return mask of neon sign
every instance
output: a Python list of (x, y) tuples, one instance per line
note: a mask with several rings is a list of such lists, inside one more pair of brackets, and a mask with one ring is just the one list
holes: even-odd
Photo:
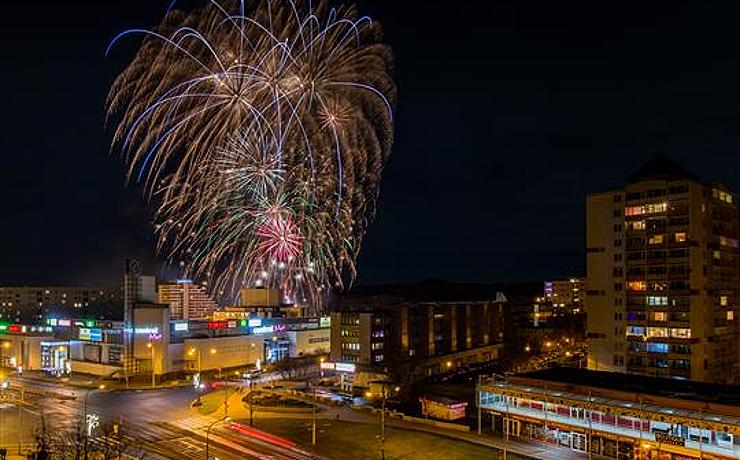
[(217, 330), (226, 329), (229, 327), (229, 323), (226, 321), (213, 321), (208, 323), (208, 329), (211, 330)]
[(257, 327), (252, 329), (252, 333), (257, 335), (268, 334), (276, 333), (285, 331), (286, 327), (282, 324), (277, 325), (273, 325), (269, 326)]

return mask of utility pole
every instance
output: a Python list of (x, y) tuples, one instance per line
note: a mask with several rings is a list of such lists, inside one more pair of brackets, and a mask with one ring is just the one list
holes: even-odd
[(382, 388), (381, 417), (381, 460), (385, 460), (384, 451), (385, 429), (385, 410), (386, 396), (387, 398), (385, 384), (383, 384), (381, 388)]
[(482, 419), (481, 396), (481, 392), (482, 376), (480, 373), (478, 376), (478, 385), (476, 393), (477, 399), (477, 405), (478, 427), (478, 435), (482, 435)]
[(21, 386), (20, 400), (18, 403), (18, 428), (19, 432), (18, 439), (18, 455), (21, 455), (22, 451), (22, 438), (23, 434), (22, 421), (22, 404), (24, 400), (24, 396), (25, 388)]
[(313, 398), (312, 419), (312, 445), (316, 446), (316, 391), (315, 386), (312, 387), (313, 393)]

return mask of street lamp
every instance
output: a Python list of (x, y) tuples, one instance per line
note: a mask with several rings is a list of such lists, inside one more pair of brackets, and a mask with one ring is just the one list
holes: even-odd
[(211, 423), (208, 427), (206, 431), (206, 436), (205, 455), (205, 459), (208, 460), (210, 459), (209, 454), (209, 442), (210, 432), (213, 427), (217, 424), (224, 421), (229, 421), (231, 417), (225, 416), (223, 417), (218, 419)]
[[(201, 350), (199, 347), (197, 350), (197, 369), (199, 374), (202, 373), (201, 364)], [(190, 349), (188, 353), (189, 356), (194, 356), (196, 352), (196, 350), (194, 347)]]

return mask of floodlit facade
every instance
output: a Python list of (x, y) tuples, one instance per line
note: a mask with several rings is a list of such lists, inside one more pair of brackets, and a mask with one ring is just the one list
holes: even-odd
[(666, 157), (657, 157), (630, 176), (628, 185), (624, 188), (588, 195), (587, 202), (587, 275), (586, 308), (588, 316), (589, 369), (636, 373), (662, 377), (674, 377), (708, 382), (729, 383), (736, 381), (738, 327), (736, 319), (739, 289), (738, 264), (738, 196), (721, 184), (702, 182)]

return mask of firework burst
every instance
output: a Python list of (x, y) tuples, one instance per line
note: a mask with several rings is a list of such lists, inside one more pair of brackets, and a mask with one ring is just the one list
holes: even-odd
[(198, 9), (187, 12), (171, 9), (156, 30), (129, 30), (117, 36), (111, 44), (132, 33), (146, 36), (132, 63), (116, 78), (109, 95), (109, 114), (119, 118), (113, 141), (127, 159), (129, 178), (145, 183), (148, 194), (158, 205), (154, 220), (160, 248), (171, 260), (181, 261), (187, 275), (205, 277), (216, 294), (234, 294), (240, 287), (263, 286), (281, 288), (287, 297), (319, 306), (328, 287), (343, 288), (356, 277), (355, 261), (378, 194), (380, 175), (393, 141), (392, 111), (396, 91), (392, 76), (392, 52), (382, 41), (380, 28), (367, 17), (359, 17), (354, 7), (331, 8), (326, 1), (265, 0), (227, 4), (211, 0)]

